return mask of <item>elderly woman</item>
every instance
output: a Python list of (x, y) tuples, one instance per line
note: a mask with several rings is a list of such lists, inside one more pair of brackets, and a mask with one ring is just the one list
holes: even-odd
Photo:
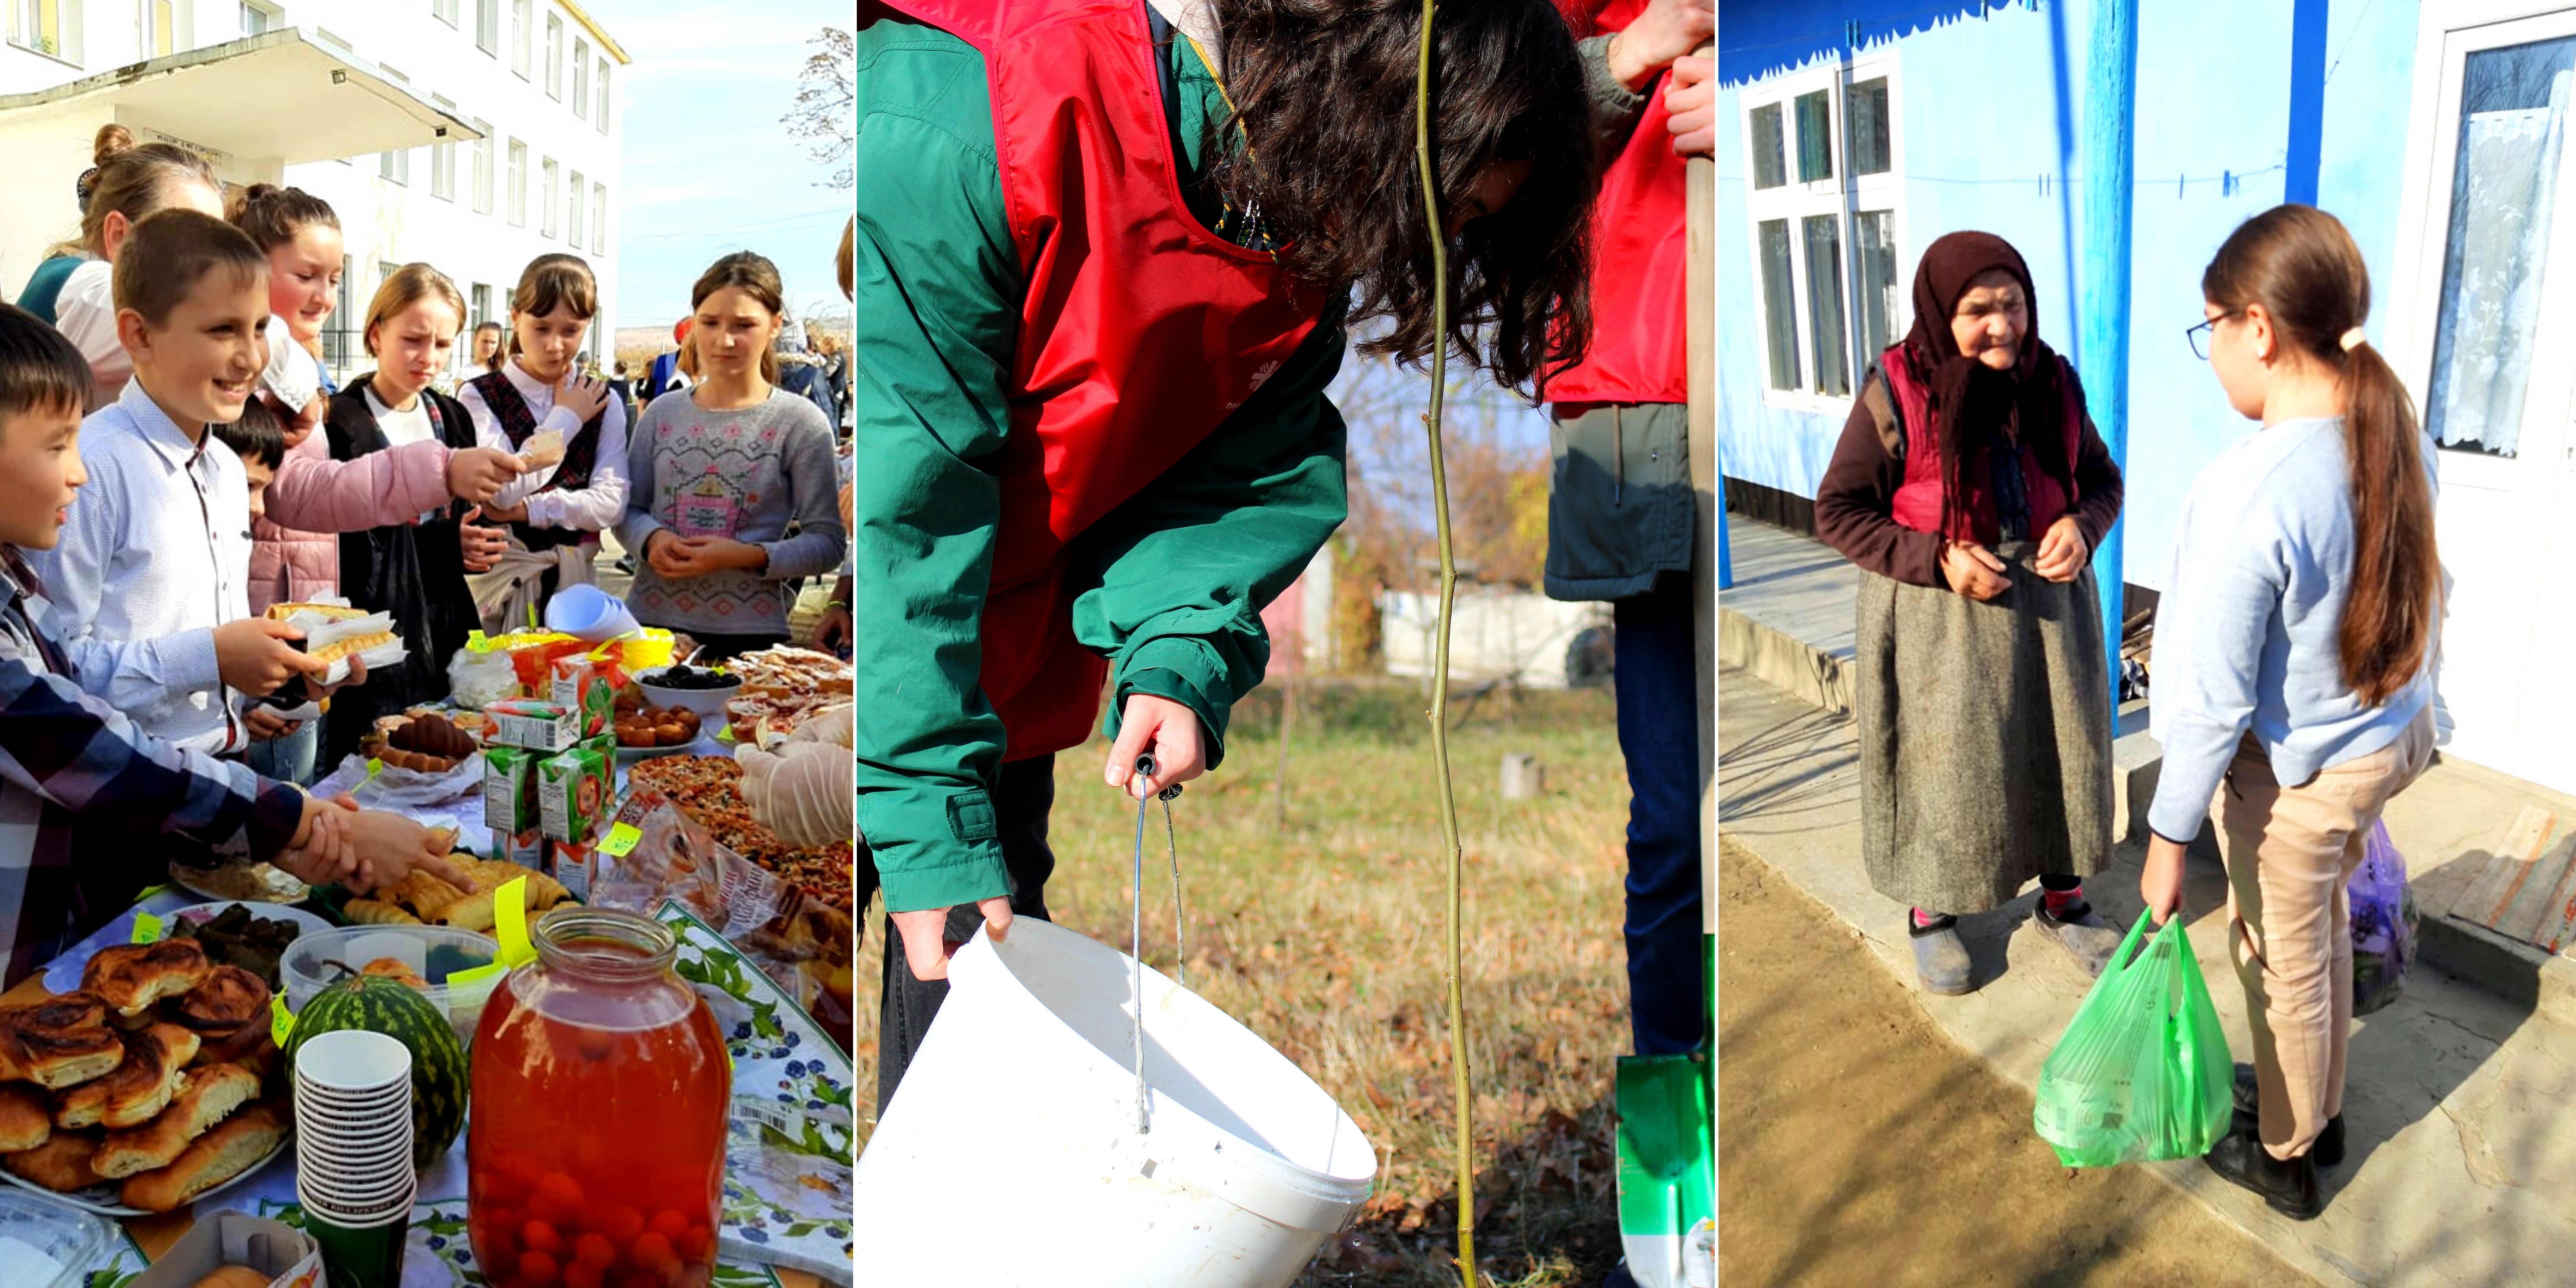
[(2121, 509), (2122, 477), (2088, 416), (2075, 371), (2038, 338), (2033, 284), (2021, 255), (1992, 234), (1959, 231), (1936, 240), (1917, 267), (1911, 332), (1883, 354), (1865, 383), (1815, 499), (1819, 534), (1864, 571), (1858, 598), (1856, 680), (1866, 869), (1876, 890), (1908, 905), (1919, 980), (1927, 992), (1961, 995), (1976, 987), (1955, 917), (2005, 905), (2034, 877), (2042, 884), (2033, 926), (2097, 975), (2119, 937), (2085, 901), (2080, 879), (2102, 869), (2111, 847), (2111, 686), (2090, 555)]

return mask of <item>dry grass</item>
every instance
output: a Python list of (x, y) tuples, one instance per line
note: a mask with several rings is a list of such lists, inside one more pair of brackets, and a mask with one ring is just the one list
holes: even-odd
[[(1445, 883), (1422, 697), (1411, 685), (1308, 681), (1293, 721), (1287, 825), (1280, 827), (1274, 803), (1279, 696), (1267, 687), (1237, 709), (1227, 765), (1177, 802), (1192, 988), (1283, 1050), (1352, 1113), (1381, 1152), (1380, 1185), (1358, 1230), (1320, 1257), (1301, 1285), (1457, 1284), (1444, 947)], [(1610, 1097), (1616, 1056), (1628, 1048), (1621, 920), (1626, 789), (1606, 690), (1491, 698), (1467, 712), (1454, 702), (1452, 744), (1467, 865), (1466, 995), (1475, 1074), (1480, 1263), (1495, 1282), (1525, 1288), (1594, 1285), (1618, 1258)], [(1103, 745), (1063, 755), (1052, 832), (1060, 866), (1047, 894), (1059, 923), (1114, 944), (1126, 943), (1134, 808), (1097, 781)], [(1150, 964), (1173, 966), (1168, 878), (1153, 880), (1160, 854), (1150, 854), (1145, 929)], [(1497, 765), (1505, 751), (1535, 751), (1546, 767), (1547, 791), (1536, 801), (1503, 802)], [(859, 1085), (874, 1083), (872, 1025), (862, 1021)], [(861, 967), (860, 1015), (874, 1016), (876, 971)]]

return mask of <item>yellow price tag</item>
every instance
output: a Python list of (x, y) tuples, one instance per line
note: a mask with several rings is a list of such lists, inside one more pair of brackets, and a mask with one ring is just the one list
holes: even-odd
[(149, 887), (139, 892), (134, 898), (134, 902), (139, 904), (161, 894), (170, 892), (174, 887), (167, 882)]
[(288, 1009), (282, 994), (272, 994), (271, 1004), (272, 1018), (272, 1040), (281, 1050), (286, 1046), (293, 1030), (295, 1017)]
[(496, 961), (485, 965), (451, 973), (444, 980), (445, 987), (453, 987), (474, 983), (501, 973), (507, 968), (500, 962)]
[(528, 936), (525, 913), (526, 877), (517, 877), (502, 885), (494, 894), (495, 934), (501, 948), (495, 962), (505, 967), (515, 967), (535, 960), (536, 955)]
[(383, 771), (383, 762), (377, 758), (370, 758), (366, 766), (367, 777), (371, 779)]
[(598, 847), (598, 853), (612, 857), (624, 857), (630, 854), (642, 837), (641, 830), (633, 825), (621, 822), (613, 825)]
[(165, 924), (161, 918), (151, 913), (137, 911), (130, 942), (139, 945), (159, 942), (165, 935)]

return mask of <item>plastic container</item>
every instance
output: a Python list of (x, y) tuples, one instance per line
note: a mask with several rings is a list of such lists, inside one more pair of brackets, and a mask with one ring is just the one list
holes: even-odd
[(989, 1282), (1068, 1288), (1285, 1288), (1327, 1238), (1349, 1226), (1370, 1194), (1377, 1156), (1355, 1122), (1289, 1060), (1209, 1003), (1149, 969), (1144, 975), (1150, 1132), (1137, 1132), (1132, 957), (1053, 924), (1022, 918), (999, 946), (980, 932), (952, 959), (949, 995), (856, 1167), (856, 1243), (872, 1261), (871, 1280), (894, 1284), (953, 1282), (959, 1249), (991, 1245), (995, 1213), (1009, 1213), (1012, 1246), (1045, 1249), (1043, 1277), (1003, 1277)]
[(728, 1051), (707, 1003), (675, 973), (676, 941), (668, 928), (638, 914), (599, 908), (552, 911), (533, 928), (537, 963), (511, 971), (484, 1016), (471, 1055), (471, 1113), (467, 1128), (468, 1235), (493, 1288), (553, 1288), (562, 1270), (561, 1250), (588, 1239), (590, 1283), (706, 1284), (714, 1272), (731, 1093)]
[(445, 1012), (461, 1043), (471, 1043), (484, 1007), (501, 982), (497, 975), (450, 988), (446, 982), (451, 974), (490, 964), (498, 953), (498, 942), (480, 933), (438, 926), (369, 925), (306, 934), (291, 943), (281, 957), (280, 967), (289, 1009), (300, 1012), (312, 996), (343, 977), (337, 968), (325, 963), (338, 962), (357, 972), (378, 958), (397, 957), (429, 983), (428, 998)]
[(711, 731), (727, 722), (726, 704), (740, 693), (740, 682), (714, 689), (679, 689), (662, 687), (654, 682), (668, 667), (655, 667), (633, 673), (638, 684), (651, 704), (659, 707), (688, 709), (700, 715), (703, 729)]
[[(92, 1215), (28, 1192), (0, 1189), (0, 1280), (14, 1288), (69, 1288), (82, 1282), (109, 1245), (114, 1233), (107, 1224)], [(45, 1262), (52, 1262), (57, 1269), (46, 1271)]]

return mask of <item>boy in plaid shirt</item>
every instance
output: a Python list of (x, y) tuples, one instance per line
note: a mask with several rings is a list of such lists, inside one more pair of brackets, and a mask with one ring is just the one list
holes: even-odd
[[(89, 372), (79, 353), (59, 333), (23, 310), (0, 304), (0, 989), (14, 984), (124, 910), (167, 856), (235, 856), (272, 862), (308, 882), (341, 881), (361, 890), (398, 881), (415, 865), (454, 881), (443, 846), (418, 824), (399, 816), (311, 798), (294, 786), (260, 778), (245, 767), (156, 739), (81, 687), (58, 642), (44, 633), (42, 589), (21, 554), (54, 546), (85, 477), (76, 443)], [(154, 845), (159, 838), (187, 838), (198, 845)]]

